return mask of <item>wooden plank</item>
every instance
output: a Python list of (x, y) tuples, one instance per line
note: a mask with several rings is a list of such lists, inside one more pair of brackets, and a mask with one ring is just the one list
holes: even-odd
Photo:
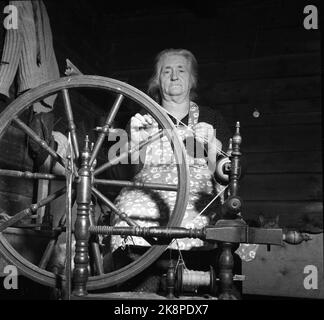
[[(322, 118), (321, 120), (322, 112), (312, 112), (290, 113), (275, 113), (267, 114), (261, 113), (259, 109), (249, 108), (250, 110), (246, 115), (242, 115), (242, 117), (238, 117), (234, 115), (227, 116), (227, 120), (231, 123), (236, 123), (236, 121), (240, 121), (240, 124), (244, 127), (262, 127), (266, 126), (287, 125), (322, 124)], [(260, 115), (255, 118), (253, 114), (258, 111)]]
[(309, 77), (271, 79), (266, 79), (234, 81), (223, 82), (219, 83), (210, 81), (200, 87), (200, 91), (206, 100), (216, 102), (219, 104), (226, 103), (246, 103), (250, 101), (267, 101), (280, 100), (314, 98), (318, 98), (321, 94), (321, 79), (317, 76), (311, 76)]
[(244, 219), (256, 223), (261, 215), (269, 219), (279, 216), (279, 226), (282, 227), (291, 228), (299, 230), (306, 227), (316, 231), (320, 228), (323, 228), (323, 201), (275, 201), (271, 200), (261, 201), (254, 201), (243, 199), (244, 208), (242, 214)]
[[(96, 134), (93, 129), (97, 126), (96, 120), (105, 112), (77, 91), (73, 90), (69, 91), (71, 101), (72, 109), (76, 126), (76, 130), (77, 138), (79, 144), (79, 148), (82, 148), (84, 144), (85, 135), (88, 135), (91, 142), (96, 140)], [(58, 131), (66, 135), (67, 135), (67, 131), (68, 125), (62, 98), (61, 94), (57, 100), (56, 106), (54, 110), (55, 117), (53, 130)]]
[[(257, 8), (255, 4), (246, 4), (239, 6), (232, 3), (226, 6), (216, 8), (214, 3), (212, 8), (208, 11), (208, 5), (204, 4), (203, 8), (198, 5), (202, 10), (196, 7), (195, 10), (187, 6), (184, 8), (170, 8), (163, 10), (155, 10), (149, 14), (143, 15), (119, 16), (118, 19), (108, 21), (105, 26), (111, 33), (111, 41), (117, 42), (133, 38), (138, 39), (147, 33), (147, 25), (154, 25), (156, 33), (161, 35), (166, 34), (172, 35), (169, 31), (175, 30), (185, 38), (199, 39), (199, 37), (206, 37), (217, 34), (228, 35), (235, 31), (247, 34), (252, 30), (259, 30), (260, 36), (265, 31), (277, 29), (299, 28), (302, 32), (301, 24), (304, 18), (303, 11), (303, 6), (294, 4), (293, 6), (284, 5), (282, 2), (277, 4), (273, 3), (269, 6), (262, 3)], [(124, 28), (126, 24), (129, 28)]]
[[(321, 95), (321, 78), (317, 76), (290, 77), (286, 78), (258, 79), (248, 79), (232, 81), (222, 81), (218, 82), (211, 77), (200, 84), (199, 94), (203, 99), (204, 102), (209, 105), (236, 104), (253, 104), (253, 108), (256, 107), (254, 103), (273, 103), (273, 101), (284, 100), (304, 100), (313, 98), (318, 99)], [(137, 88), (145, 88), (147, 84), (137, 84)]]
[[(277, 152), (281, 151), (285, 152), (290, 151), (303, 151), (307, 152), (322, 149), (322, 145), (321, 138), (322, 138), (321, 127), (318, 123), (311, 125), (294, 125), (280, 126), (272, 127), (274, 126), (254, 127), (241, 127), (242, 142), (241, 146), (243, 152)], [(231, 128), (234, 127), (234, 123)]]
[[(248, 103), (222, 104), (215, 104), (211, 103), (211, 106), (218, 110), (228, 119), (240, 121), (244, 121), (248, 125), (254, 124), (267, 119), (275, 119), (276, 114), (279, 118), (282, 116), (289, 120), (290, 120), (290, 124), (294, 122), (293, 117), (289, 118), (289, 116), (293, 116), (300, 117), (303, 113), (306, 118), (309, 114), (311, 117), (315, 114), (321, 113), (321, 97), (315, 98), (295, 100), (278, 100), (272, 101), (252, 100)], [(260, 112), (259, 118), (256, 118), (252, 115), (256, 108)], [(203, 96), (201, 98), (201, 105), (208, 105)], [(276, 121), (280, 123), (280, 119)]]
[(5, 191), (0, 191), (0, 205), (2, 209), (6, 211), (8, 215), (13, 215), (26, 208), (31, 204), (32, 204), (32, 199), (30, 196), (22, 195), (11, 193), (9, 193)]
[[(147, 48), (147, 37), (144, 32), (142, 36), (136, 37), (128, 36), (127, 41), (122, 40), (118, 43), (114, 41), (114, 50), (109, 58), (113, 60), (112, 71), (125, 70), (136, 67), (142, 67), (150, 68), (153, 64), (154, 56), (164, 48), (170, 47), (170, 44), (176, 43), (181, 47), (186, 48), (193, 52), (201, 65), (213, 62), (223, 62), (240, 59), (253, 59), (263, 57), (268, 57), (289, 54), (320, 53), (320, 39), (319, 32), (309, 32), (300, 27), (283, 29), (267, 30), (262, 30), (257, 36), (257, 28), (253, 28), (247, 31), (239, 29), (230, 29), (230, 33), (224, 33), (224, 28), (217, 28), (213, 35), (196, 34), (195, 28), (191, 26), (191, 35), (187, 38), (182, 38), (179, 44), (179, 32), (173, 33), (175, 39), (170, 39), (170, 34), (165, 29), (162, 34), (168, 35), (168, 37), (161, 36), (158, 43), (153, 43)], [(283, 71), (286, 66), (283, 63)], [(144, 48), (139, 52), (139, 48)], [(280, 69), (278, 69), (280, 75)]]
[[(102, 113), (102, 111), (106, 111), (106, 105), (100, 107), (93, 101), (87, 97), (87, 91), (82, 91), (82, 89), (74, 91), (75, 90), (71, 91), (71, 101), (72, 103), (76, 103), (78, 110), (85, 112), (92, 115), (93, 116), (100, 116)], [(97, 96), (103, 93), (103, 91), (99, 91), (101, 92), (95, 92), (94, 95)], [(77, 114), (74, 116), (77, 117)]]
[[(15, 250), (20, 254), (26, 259), (36, 265), (38, 264), (46, 248), (48, 241), (51, 239), (52, 235), (51, 233), (39, 232), (31, 230), (21, 230), (18, 228), (8, 228), (2, 233)], [(0, 276), (4, 275), (2, 273), (3, 269), (8, 263), (0, 256)]]
[[(264, 57), (282, 54), (293, 53), (320, 52), (320, 34), (317, 29), (311, 34), (306, 30), (300, 27), (268, 29), (264, 29), (258, 26), (247, 29), (244, 24), (239, 28), (235, 29), (230, 28), (228, 32), (224, 32), (224, 28), (219, 28), (214, 30), (213, 34), (209, 35), (199, 35), (192, 27), (191, 38), (196, 40), (190, 42), (190, 38), (184, 40), (184, 46), (198, 53), (197, 57), (201, 63), (204, 61), (209, 61), (213, 58), (226, 60), (231, 59), (240, 59), (245, 58), (252, 59), (256, 57)], [(203, 46), (206, 50), (200, 51)]]
[(247, 174), (259, 174), (266, 173), (264, 174), (275, 173), (320, 173), (323, 171), (322, 164), (322, 152), (318, 150), (319, 151), (301, 152), (303, 151), (292, 152), (284, 152), (262, 153), (245, 153), (244, 155), (246, 162), (246, 167), (245, 169)]
[[(257, 124), (261, 122), (269, 123), (271, 121), (276, 121), (277, 124), (286, 124), (281, 119), (282, 117), (291, 124), (319, 122), (322, 118), (318, 116), (321, 112), (321, 97), (315, 98), (295, 100), (291, 100), (259, 101), (252, 101), (249, 103), (221, 104), (217, 104), (216, 101), (208, 103), (202, 94), (198, 99), (198, 103), (202, 106), (207, 105), (218, 110), (228, 120), (228, 124), (231, 125), (237, 121), (241, 121), (242, 124), (249, 126)], [(130, 117), (132, 112), (137, 113), (135, 108), (128, 109), (124, 108), (117, 115), (124, 118)], [(256, 107), (260, 114), (259, 118), (254, 118), (253, 113)], [(302, 117), (306, 118), (304, 122), (300, 121)], [(313, 119), (316, 117), (317, 120)]]
[[(248, 294), (277, 296), (296, 297), (316, 299), (324, 299), (323, 255), (323, 234), (318, 235), (312, 235), (312, 240), (296, 245), (290, 245), (286, 244), (282, 247), (278, 246), (271, 246), (271, 250), (267, 251), (267, 245), (260, 245), (256, 253), (256, 258), (248, 262), (242, 261), (242, 273), (247, 277), (243, 284), (243, 293)], [(304, 285), (306, 278), (311, 272), (304, 267), (314, 265), (317, 271), (316, 284), (316, 289), (306, 289)]]
[[(110, 75), (113, 68), (119, 69), (141, 64), (140, 60), (147, 63), (153, 62), (153, 57), (163, 48), (169, 47), (174, 44), (191, 49), (198, 54), (199, 61), (222, 57), (226, 59), (232, 56), (249, 58), (261, 55), (271, 55), (275, 53), (291, 52), (292, 53), (316, 50), (320, 52), (319, 32), (303, 30), (302, 23), (304, 16), (300, 3), (291, 5), (281, 1), (269, 5), (261, 4), (246, 4), (238, 6), (232, 3), (216, 10), (207, 10), (199, 4), (198, 12), (193, 11), (188, 4), (181, 8), (168, 7), (163, 10), (155, 10), (149, 14), (145, 7), (144, 14), (140, 14), (137, 8), (135, 16), (133, 13), (115, 18), (113, 12), (109, 14), (109, 19), (96, 19), (95, 29), (88, 31), (82, 23), (83, 19), (78, 20), (80, 34), (90, 35), (98, 30), (104, 34), (109, 34), (110, 41), (102, 41), (99, 45), (89, 36), (90, 42), (73, 36), (76, 29), (75, 21), (71, 22), (67, 16), (58, 13), (53, 6), (51, 13), (53, 21), (57, 21), (56, 26), (60, 38), (54, 39), (55, 45), (59, 47), (57, 54), (64, 52), (58, 59), (62, 61), (67, 56), (72, 59), (78, 59), (88, 70), (99, 69), (100, 73)], [(97, 59), (80, 59), (74, 49), (66, 55), (66, 51), (72, 47), (78, 48), (86, 56), (96, 58), (91, 49), (96, 45), (105, 58), (105, 64), (103, 58)], [(159, 41), (151, 41), (147, 46), (147, 38), (156, 39), (147, 26), (154, 26), (154, 34), (159, 34)], [(86, 64), (85, 60), (96, 62)], [(61, 45), (68, 42), (70, 46)], [(82, 69), (80, 63), (74, 62)]]
[[(236, 29), (249, 26), (259, 26), (263, 29), (282, 28), (295, 26), (299, 26), (304, 17), (303, 12), (304, 7), (310, 3), (305, 0), (294, 1), (293, 5), (287, 1), (271, 1), (253, 2), (246, 3), (245, 1), (225, 2), (213, 3), (213, 7), (207, 5), (207, 8), (205, 6), (201, 7), (199, 2), (194, 3), (194, 7), (199, 12), (199, 8), (204, 11), (206, 17), (210, 18), (215, 17), (213, 20), (216, 28), (216, 26), (221, 28), (223, 21), (230, 21), (232, 27)], [(206, 24), (212, 19), (199, 19)], [(319, 6), (319, 0), (316, 0), (311, 3)], [(209, 12), (205, 12), (206, 8), (211, 10)], [(204, 30), (198, 29), (197, 31), (202, 31)]]
[(1, 168), (13, 169), (22, 170), (26, 169), (27, 170), (32, 170), (33, 162), (29, 154), (26, 149), (26, 138), (24, 133), (20, 130), (11, 126), (9, 126), (6, 132), (5, 132), (0, 140), (0, 158)]
[(244, 200), (283, 200), (287, 201), (298, 200), (322, 200), (323, 193), (322, 184), (322, 174), (310, 174), (307, 173), (303, 174), (280, 174), (256, 175), (246, 174), (242, 180), (240, 186), (240, 194)]
[[(66, 31), (69, 31), (69, 28), (65, 28), (65, 30), (60, 32), (57, 29), (55, 33), (56, 36), (53, 38), (55, 51), (57, 59), (58, 65), (64, 69), (66, 65), (66, 58), (68, 58), (81, 70), (86, 74), (90, 74), (99, 75), (101, 70), (92, 62), (101, 60), (100, 55), (94, 55), (92, 50), (87, 50), (87, 57), (92, 56), (92, 59), (83, 59), (80, 55), (78, 51), (73, 48), (81, 48), (75, 44), (73, 45), (71, 44), (71, 40), (76, 41), (80, 40), (80, 37), (76, 37), (72, 33), (69, 37)], [(76, 32), (75, 28), (70, 28), (70, 32)], [(62, 24), (58, 23), (55, 27), (59, 27)], [(60, 21), (63, 22), (62, 18)]]
[[(11, 151), (8, 147), (6, 154), (2, 157), (0, 157), (0, 168), (3, 169), (21, 170), (26, 171), (32, 171), (33, 169), (33, 160), (28, 156), (24, 158), (22, 152), (18, 153), (10, 152)], [(26, 161), (23, 161), (23, 159), (26, 159)]]
[[(252, 110), (257, 107), (261, 108), (265, 106), (273, 106), (279, 108), (282, 104), (284, 105), (283, 101), (295, 101), (299, 100), (303, 101), (310, 100), (307, 104), (312, 104), (311, 100), (318, 100), (321, 96), (321, 78), (318, 76), (282, 78), (264, 79), (248, 79), (233, 81), (227, 81), (215, 82), (210, 74), (210, 78), (200, 84), (199, 91), (200, 100), (205, 104), (211, 106), (234, 105), (249, 105)], [(145, 91), (148, 84), (141, 84), (137, 83), (135, 87)]]
[(289, 54), (274, 56), (254, 58), (241, 60), (219, 61), (209, 63), (199, 62), (199, 76), (202, 82), (206, 79), (208, 79), (212, 74), (215, 81), (222, 81), (244, 79), (270, 78), (277, 77), (287, 77), (309, 75), (320, 75), (320, 69), (321, 59), (319, 53), (312, 53), (308, 54)]
[(0, 182), (0, 190), (4, 192), (12, 193), (16, 194), (23, 195), (30, 197), (32, 197), (33, 191), (33, 187), (34, 181), (30, 179), (25, 179), (10, 177), (1, 177)]
[[(86, 89), (83, 96), (81, 89), (77, 90), (73, 89), (69, 91), (72, 109), (74, 112), (74, 119), (81, 118), (91, 115), (91, 118), (99, 116), (105, 111), (99, 107), (92, 101), (88, 99), (85, 95), (86, 93)], [(56, 102), (57, 106), (54, 111), (56, 115), (58, 115), (66, 119), (63, 100), (62, 95), (58, 95)]]

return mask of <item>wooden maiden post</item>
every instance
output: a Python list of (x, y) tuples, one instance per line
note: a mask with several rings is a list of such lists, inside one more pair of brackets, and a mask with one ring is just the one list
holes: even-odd
[(91, 168), (89, 164), (91, 153), (89, 147), (89, 140), (87, 135), (85, 141), (85, 146), (81, 155), (81, 167), (79, 171), (79, 178), (77, 192), (77, 215), (75, 225), (75, 230), (76, 250), (74, 259), (75, 267), (73, 271), (73, 295), (80, 296), (87, 295), (86, 286), (88, 278), (88, 267), (89, 263), (88, 244), (90, 233), (89, 234), (90, 218), (89, 220), (91, 197)]
[[(236, 130), (232, 139), (231, 163), (231, 167), (229, 175), (229, 196), (223, 205), (225, 216), (225, 218), (232, 219), (236, 219), (241, 210), (242, 200), (238, 196), (239, 185), (238, 182), (240, 175), (241, 168), (240, 163), (240, 158), (241, 154), (240, 149), (240, 145), (242, 140), (239, 129), (240, 129), (240, 125), (238, 121), (236, 124)], [(221, 291), (218, 299), (225, 300), (236, 299), (240, 298), (233, 294), (233, 269), (234, 265), (233, 248), (233, 243), (227, 242), (222, 242), (221, 247), (222, 251), (218, 262), (219, 266), (219, 275)]]

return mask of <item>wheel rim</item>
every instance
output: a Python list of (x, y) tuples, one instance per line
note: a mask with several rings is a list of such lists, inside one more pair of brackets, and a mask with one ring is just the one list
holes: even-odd
[[(149, 111), (163, 128), (169, 128), (166, 133), (169, 139), (172, 139), (174, 150), (174, 154), (177, 161), (178, 173), (178, 194), (173, 213), (169, 221), (168, 226), (172, 227), (179, 226), (184, 215), (188, 198), (189, 186), (189, 176), (185, 153), (182, 143), (174, 133), (174, 125), (165, 112), (149, 97), (139, 90), (125, 83), (109, 78), (97, 76), (83, 76), (66, 77), (53, 81), (49, 82), (27, 92), (19, 97), (8, 106), (0, 115), (0, 139), (12, 120), (26, 109), (36, 102), (44, 98), (64, 89), (81, 88), (97, 88), (123, 95), (134, 101)], [(141, 272), (158, 259), (168, 246), (166, 245), (155, 245), (139, 258), (130, 264), (116, 271), (102, 275), (94, 276), (90, 276), (87, 283), (87, 289), (92, 290), (106, 288), (127, 280)], [(22, 274), (44, 285), (55, 287), (57, 284), (57, 275), (40, 268), (27, 260), (17, 252), (0, 232), (0, 251), (6, 259), (18, 267)], [(64, 285), (65, 279), (64, 274), (61, 281)]]

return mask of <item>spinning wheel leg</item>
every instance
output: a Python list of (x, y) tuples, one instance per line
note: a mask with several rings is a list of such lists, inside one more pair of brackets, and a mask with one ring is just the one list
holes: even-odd
[(228, 242), (224, 242), (221, 246), (222, 251), (219, 260), (219, 267), (220, 271), (219, 272), (220, 286), (221, 292), (219, 296), (219, 300), (236, 300), (239, 298), (234, 294), (233, 273), (234, 262), (233, 251), (233, 244)]

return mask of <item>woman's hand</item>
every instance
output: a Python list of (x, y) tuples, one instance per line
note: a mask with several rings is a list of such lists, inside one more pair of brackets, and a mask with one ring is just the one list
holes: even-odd
[(137, 145), (139, 144), (158, 131), (158, 123), (154, 120), (152, 116), (148, 114), (142, 115), (138, 113), (136, 114), (131, 119), (130, 125), (131, 137), (131, 141), (132, 145)]

